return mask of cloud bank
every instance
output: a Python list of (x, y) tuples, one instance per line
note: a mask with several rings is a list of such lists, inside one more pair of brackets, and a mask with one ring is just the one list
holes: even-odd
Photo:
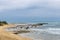
[(0, 10), (3, 11), (1, 10), (11, 9), (15, 9), (19, 8), (22, 9), (27, 8), (33, 6), (37, 6), (38, 7), (43, 6), (53, 8), (59, 8), (60, 10), (60, 0), (0, 0)]
[(32, 6), (36, 4), (36, 6), (39, 1), (40, 3), (40, 0), (0, 0), (0, 10), (9, 9), (15, 9), (19, 8), (22, 9)]

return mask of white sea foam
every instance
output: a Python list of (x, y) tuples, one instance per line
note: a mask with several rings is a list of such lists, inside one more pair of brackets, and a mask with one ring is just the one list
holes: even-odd
[(55, 34), (60, 34), (60, 28), (48, 28), (47, 31), (48, 33)]
[(45, 32), (52, 34), (60, 34), (60, 28), (48, 28), (44, 29), (30, 29), (34, 31)]

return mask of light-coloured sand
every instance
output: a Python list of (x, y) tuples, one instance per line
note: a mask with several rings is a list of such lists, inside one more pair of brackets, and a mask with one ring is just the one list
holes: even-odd
[(29, 38), (21, 37), (19, 36), (6, 31), (5, 32), (5, 28), (12, 27), (16, 26), (14, 24), (10, 24), (8, 25), (0, 26), (0, 40), (33, 40)]

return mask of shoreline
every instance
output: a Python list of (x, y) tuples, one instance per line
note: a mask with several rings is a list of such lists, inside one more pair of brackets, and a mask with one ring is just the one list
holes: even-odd
[[(29, 36), (26, 36), (26, 35), (31, 35), (31, 33), (30, 32), (33, 32), (31, 29), (25, 29), (24, 27), (25, 27), (25, 25), (27, 26), (28, 24), (22, 24), (22, 25), (24, 25), (23, 27), (24, 29), (20, 30), (20, 32), (18, 32), (18, 30), (17, 29), (22, 27), (20, 27), (21, 26), (21, 24), (18, 25), (19, 26), (11, 27), (10, 29), (7, 30), (13, 31), (17, 33), (13, 33), (19, 36), (26, 37), (33, 39), (33, 40), (38, 40), (38, 39), (36, 39), (35, 37), (32, 36), (32, 37)], [(30, 31), (30, 32), (27, 33), (25, 32)], [(11, 30), (11, 29), (15, 29), (15, 30)], [(18, 35), (18, 34), (22, 34), (22, 35)], [(43, 40), (39, 38), (39, 40)], [(22, 32), (22, 33), (19, 33)], [(17, 28), (17, 27), (19, 27)], [(26, 31), (26, 30), (28, 30)], [(26, 33), (26, 35), (25, 34)], [(8, 32), (9, 32), (9, 31)], [(16, 31), (17, 31), (17, 32)], [(23, 35), (23, 36), (22, 36)]]
[(0, 26), (0, 40), (32, 40), (32, 39), (19, 36), (11, 33), (12, 32), (8, 32), (4, 29), (10, 27), (14, 27), (16, 25), (12, 24), (7, 24), (9, 25)]

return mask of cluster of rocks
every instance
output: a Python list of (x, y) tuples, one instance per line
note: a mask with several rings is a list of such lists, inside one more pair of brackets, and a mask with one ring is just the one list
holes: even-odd
[(7, 31), (11, 31), (15, 32), (23, 30), (29, 30), (30, 28), (34, 28), (42, 26), (44, 24), (16, 24), (16, 26), (15, 27), (11, 27), (6, 29)]

